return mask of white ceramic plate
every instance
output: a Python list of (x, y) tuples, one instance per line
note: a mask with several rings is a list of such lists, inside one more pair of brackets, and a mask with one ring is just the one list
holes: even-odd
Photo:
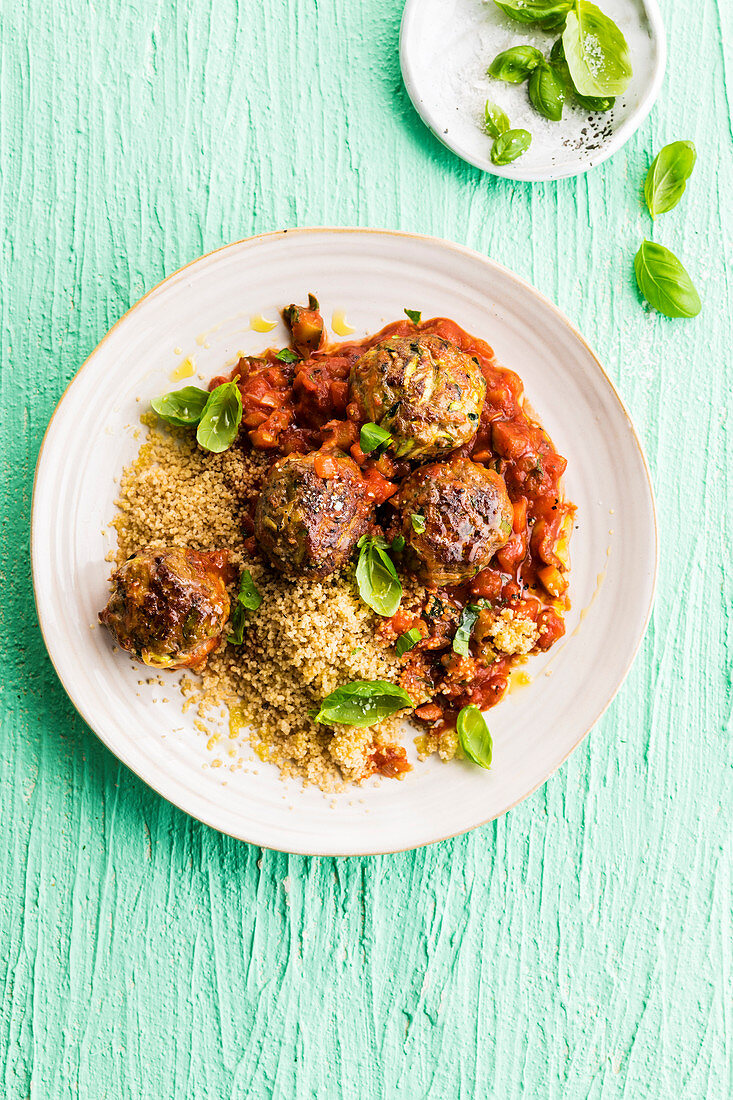
[[(645, 461), (628, 414), (593, 353), (560, 312), (525, 282), (478, 254), (444, 241), (398, 233), (350, 229), (308, 229), (280, 232), (237, 243), (195, 261), (152, 290), (113, 327), (70, 384), (50, 424), (39, 458), (33, 504), (32, 564), (39, 619), (51, 658), (73, 704), (110, 750), (158, 792), (194, 816), (227, 833), (267, 847), (312, 854), (368, 854), (410, 848), (467, 830), (508, 810), (548, 778), (597, 721), (624, 679), (644, 632), (652, 603), (656, 565), (654, 501)], [(94, 623), (108, 595), (110, 537), (102, 532), (114, 512), (115, 480), (139, 448), (138, 419), (151, 397), (171, 388), (170, 373), (189, 354), (207, 379), (242, 352), (252, 353), (287, 339), (282, 324), (268, 336), (249, 330), (251, 314), (277, 318), (279, 308), (311, 291), (319, 297), (327, 323), (335, 310), (345, 310), (358, 335), (374, 332), (408, 307), (423, 310), (423, 316), (446, 315), (492, 344), (500, 361), (521, 373), (529, 398), (569, 464), (566, 493), (578, 506), (578, 527), (572, 540), (572, 600), (566, 639), (527, 666), (535, 680), (489, 712), (495, 744), (493, 769), (488, 773), (466, 763), (430, 760), (416, 766), (404, 781), (373, 781), (334, 797), (281, 782), (275, 767), (254, 760), (248, 773), (210, 767), (214, 756), (181, 707), (177, 690), (141, 684), (148, 671), (111, 647), (109, 634)]]
[[(660, 91), (666, 63), (666, 41), (661, 15), (656, 0), (602, 0), (600, 7), (619, 24), (627, 40), (634, 72), (628, 90), (607, 114), (595, 114), (567, 104), (561, 122), (549, 122), (532, 109), (528, 101), (527, 84), (510, 85), (486, 77), (487, 67), (498, 53), (518, 43), (531, 43), (547, 55), (559, 32), (541, 32), (511, 20), (490, 0), (406, 0), (400, 35), (400, 60), (405, 85), (415, 108), (431, 131), (460, 158), (487, 172), (517, 180), (538, 181), (577, 175), (603, 162), (626, 142), (646, 118)], [(520, 159), (502, 168), (490, 163), (491, 140), (483, 130), (484, 104), (489, 98), (505, 110), (514, 128), (526, 128), (534, 135), (531, 147)]]

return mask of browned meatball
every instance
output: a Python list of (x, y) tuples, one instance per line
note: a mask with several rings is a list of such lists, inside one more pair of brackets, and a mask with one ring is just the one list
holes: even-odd
[(502, 476), (465, 458), (457, 458), (447, 463), (434, 463), (415, 470), (403, 484), (399, 496), (402, 533), (406, 541), (405, 562), (427, 585), (436, 587), (458, 583), (471, 577), (487, 566), (495, 552), (506, 544), (512, 532), (513, 511)]
[(373, 346), (353, 366), (350, 379), (352, 401), (356, 402), (366, 421), (380, 424), (392, 434), (391, 450), (398, 457), (421, 459), (443, 456), (468, 442), (476, 432), (486, 393), (486, 383), (477, 360), (466, 355), (454, 344), (437, 335), (421, 333), (413, 337), (394, 337)]
[(120, 647), (134, 654), (147, 665), (168, 669), (200, 667), (219, 641), (229, 614), (229, 601), (224, 578), (228, 557), (228, 552), (200, 552), (186, 548), (142, 549), (127, 560), (112, 576), (112, 592), (106, 607), (99, 615), (100, 622), (107, 626)]
[(326, 576), (347, 562), (357, 542), (368, 526), (372, 505), (366, 494), (366, 486), (356, 463), (345, 455), (316, 452), (304, 455), (293, 453), (279, 460), (271, 469), (264, 483), (255, 509), (254, 532), (260, 547), (275, 567), (290, 575)]

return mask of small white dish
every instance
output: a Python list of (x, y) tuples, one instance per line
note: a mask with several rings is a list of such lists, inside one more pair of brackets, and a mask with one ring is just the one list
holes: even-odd
[[(657, 551), (653, 497), (647, 467), (629, 416), (593, 352), (557, 308), (521, 279), (477, 253), (449, 242), (394, 232), (356, 229), (303, 229), (269, 234), (230, 245), (179, 270), (140, 300), (108, 333), (70, 384), (51, 421), (39, 456), (33, 502), (31, 552), (38, 617), (48, 650), (63, 685), (80, 714), (116, 756), (168, 800), (217, 829), (259, 845), (308, 854), (373, 854), (410, 848), (460, 833), (505, 812), (547, 779), (586, 735), (619, 689), (643, 635), (653, 600)], [(210, 750), (191, 710), (183, 714), (175, 674), (158, 676), (113, 647), (96, 614), (108, 598), (110, 523), (122, 468), (136, 455), (142, 440), (139, 419), (153, 397), (172, 388), (171, 376), (187, 356), (195, 359), (197, 374), (208, 380), (238, 358), (287, 341), (278, 309), (311, 291), (319, 297), (326, 321), (344, 310), (358, 338), (401, 316), (404, 306), (451, 318), (491, 343), (500, 362), (520, 373), (528, 397), (568, 464), (566, 492), (579, 508), (572, 542), (571, 609), (566, 620), (567, 634), (549, 653), (533, 658), (525, 668), (534, 680), (488, 713), (494, 740), (494, 764), (488, 772), (464, 762), (417, 761), (411, 733), (404, 739), (415, 766), (403, 781), (372, 781), (334, 796), (280, 780), (278, 771), (253, 755), (247, 771), (231, 771), (226, 741)], [(253, 314), (279, 322), (270, 334), (251, 330)]]
[[(627, 141), (646, 118), (660, 91), (666, 64), (666, 36), (657, 0), (602, 0), (601, 7), (621, 27), (629, 45), (633, 74), (630, 86), (608, 114), (593, 114), (567, 103), (561, 122), (552, 122), (542, 117), (529, 103), (526, 83), (512, 86), (488, 77), (485, 72), (497, 53), (519, 43), (533, 44), (547, 55), (559, 32), (542, 32), (507, 18), (492, 0), (407, 0), (400, 31), (400, 61), (404, 82), (413, 105), (433, 134), (463, 160), (494, 175), (532, 182), (551, 180), (580, 174), (605, 161)], [(483, 130), (484, 108), (487, 98), (505, 109), (513, 128), (527, 128), (532, 134), (532, 143), (526, 154), (507, 166), (495, 166), (490, 159), (492, 141)]]

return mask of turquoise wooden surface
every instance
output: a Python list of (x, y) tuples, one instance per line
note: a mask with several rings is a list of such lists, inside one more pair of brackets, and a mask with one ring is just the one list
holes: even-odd
[[(432, 138), (412, 111), (401, 83), (396, 48), (402, 0), (156, 0), (30, 1), (2, 7), (0, 110), (0, 332), (3, 510), (0, 964), (0, 1093), (8, 1098), (350, 1097), (722, 1098), (730, 1096), (730, 663), (731, 620), (730, 349), (731, 132), (724, 46), (731, 38), (730, 0), (666, 0), (670, 61), (661, 101), (641, 130), (619, 154), (585, 178), (535, 186), (498, 181), (462, 164)], [(632, 674), (605, 718), (551, 782), (508, 816), (463, 838), (391, 858), (308, 859), (261, 851), (218, 835), (169, 806), (117, 763), (76, 716), (55, 677), (38, 632), (29, 578), (28, 531), (33, 467), (46, 423), (66, 383), (106, 330), (137, 297), (176, 267), (223, 242), (282, 226), (331, 223), (404, 228), (467, 243), (517, 271), (555, 300), (600, 351), (645, 440), (657, 492), (662, 548), (659, 595), (651, 627)], [(698, 320), (672, 323), (643, 310), (633, 286), (632, 255), (650, 228), (639, 186), (654, 150), (679, 137), (697, 142), (699, 162), (682, 205), (657, 223), (654, 235), (684, 258), (705, 302)]]

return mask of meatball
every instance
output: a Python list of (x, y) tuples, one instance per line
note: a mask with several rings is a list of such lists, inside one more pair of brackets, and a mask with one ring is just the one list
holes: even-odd
[(106, 607), (99, 615), (100, 622), (107, 626), (120, 647), (134, 654), (147, 665), (168, 669), (200, 667), (219, 642), (229, 615), (229, 603), (224, 576), (228, 560), (228, 552), (202, 552), (180, 547), (146, 548), (131, 556), (112, 576), (112, 592)]
[(434, 587), (458, 583), (470, 578), (488, 565), (494, 553), (506, 544), (512, 532), (513, 511), (502, 476), (461, 456), (448, 463), (434, 463), (415, 470), (403, 484), (399, 496), (401, 530), (405, 540), (405, 564), (426, 583)]
[(476, 433), (486, 393), (486, 382), (477, 359), (468, 356), (452, 343), (434, 334), (420, 334), (413, 337), (390, 338), (370, 348), (353, 366), (350, 379), (351, 396), (365, 420), (379, 424), (393, 434), (391, 448), (397, 457), (424, 459), (443, 456), (468, 442)]
[(316, 452), (305, 455), (293, 453), (275, 462), (264, 483), (254, 512), (254, 533), (261, 549), (276, 568), (288, 574), (324, 577), (347, 562), (358, 540), (368, 527), (372, 505), (366, 493), (366, 486), (356, 463), (350, 458), (338, 453), (328, 454)]

